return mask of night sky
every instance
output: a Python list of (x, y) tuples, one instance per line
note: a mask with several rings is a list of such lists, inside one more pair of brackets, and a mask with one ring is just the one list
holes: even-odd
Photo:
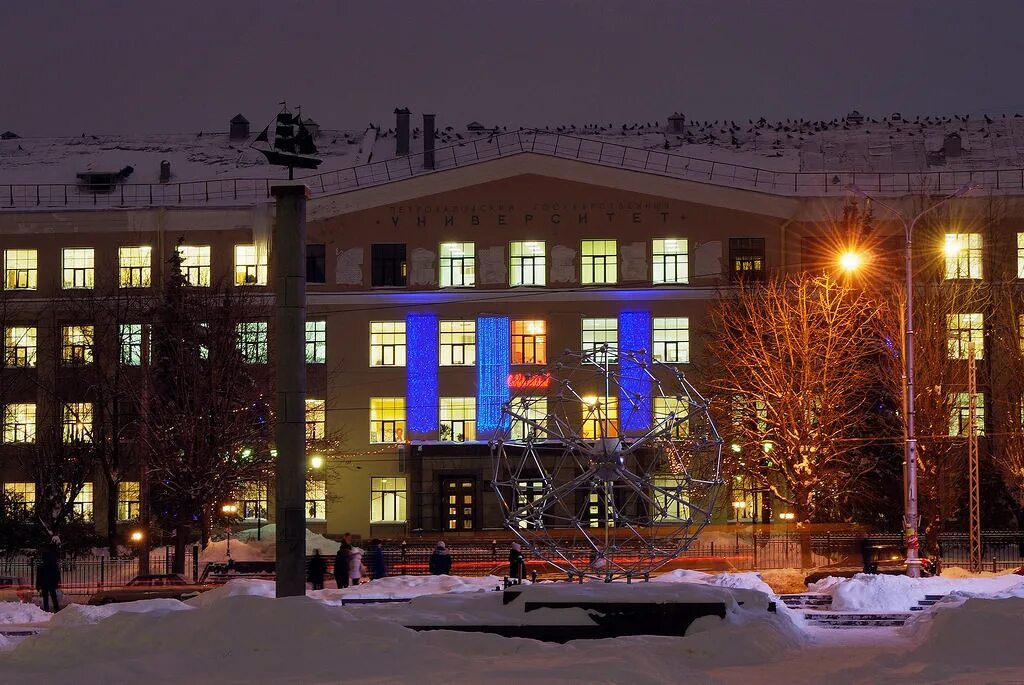
[(438, 113), (439, 125), (461, 126), (475, 119), (487, 124), (528, 125), (661, 121), (676, 109), (694, 118), (834, 118), (854, 108), (873, 114), (1024, 112), (1019, 73), (1024, 59), (1024, 1), (990, 0), (980, 3), (946, 0), (713, 0), (664, 2), (556, 0), (345, 1), (249, 0), (4, 0), (0, 5), (0, 127), (28, 136), (226, 130), (228, 118), (240, 111), (255, 123), (269, 121), (284, 98), (328, 128), (362, 128), (372, 121), (393, 127), (390, 111), (397, 105)]

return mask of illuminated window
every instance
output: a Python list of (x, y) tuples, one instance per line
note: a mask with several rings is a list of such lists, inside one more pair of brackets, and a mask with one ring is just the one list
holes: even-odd
[(945, 254), (945, 276), (946, 280), (961, 279), (982, 279), (982, 235), (977, 233), (958, 233), (956, 234), (945, 234), (944, 250)]
[[(968, 436), (970, 428), (970, 393), (950, 393), (949, 398), (951, 408), (949, 430), (949, 436)], [(975, 414), (975, 430), (978, 435), (984, 435), (985, 412), (984, 407), (984, 393), (975, 394), (976, 401)]]
[(255, 245), (235, 245), (235, 271), (234, 282), (236, 286), (263, 286), (267, 284), (268, 276), (267, 256), (265, 251), (260, 255)]
[(582, 323), (581, 349), (585, 356), (585, 360), (597, 364), (616, 363), (617, 359), (618, 327), (618, 320), (614, 318), (583, 318)]
[(268, 486), (261, 481), (245, 481), (240, 485), (237, 495), (236, 500), (242, 514), (243, 520), (252, 521), (266, 520), (268, 508)]
[(65, 444), (87, 442), (92, 442), (93, 407), (92, 403), (83, 403), (68, 403), (64, 405), (63, 414), (63, 440)]
[(388, 397), (384, 398), (370, 398), (370, 443), (388, 443), (403, 442), (405, 438), (406, 409), (404, 397)]
[(326, 480), (306, 480), (306, 515), (307, 520), (326, 520)]
[(4, 251), (5, 287), (9, 290), (37, 290), (37, 251), (33, 249), (9, 249)]
[(516, 524), (520, 529), (533, 528), (538, 529), (543, 527), (543, 516), (541, 508), (525, 508), (543, 498), (546, 493), (544, 480), (534, 479), (517, 480), (516, 495), (516, 504), (521, 513), (517, 518)]
[(141, 366), (143, 358), (143, 340), (144, 332), (149, 328), (139, 324), (121, 324), (119, 328), (120, 336), (120, 361), (122, 365), (133, 366)]
[(64, 248), (62, 252), (62, 288), (67, 289), (90, 289), (94, 287), (94, 250), (90, 248)]
[(539, 396), (517, 396), (510, 399), (509, 412), (512, 416), (510, 431), (510, 438), (514, 440), (525, 441), (531, 438), (541, 440), (545, 439), (547, 435), (545, 431), (547, 423), (547, 398)]
[(35, 495), (35, 482), (4, 482), (4, 490), (7, 495), (18, 503), (22, 508), (28, 511), (34, 510), (36, 498)]
[[(89, 521), (93, 520), (93, 484), (90, 482), (85, 482), (81, 487), (72, 503), (72, 510), (85, 521)], [(66, 489), (70, 484), (65, 484)]]
[(3, 423), (3, 442), (12, 444), (21, 443), (34, 443), (36, 434), (36, 405), (32, 403), (12, 403), (4, 406)]
[(268, 322), (243, 322), (236, 325), (238, 349), (247, 363), (256, 364), (263, 364), (268, 362)]
[(1024, 279), (1024, 233), (1017, 233), (1017, 279)]
[(687, 317), (672, 317), (666, 318), (654, 317), (652, 329), (652, 356), (656, 360), (668, 363), (689, 363), (689, 333)]
[(150, 287), (152, 274), (151, 261), (152, 248), (148, 246), (131, 246), (127, 247), (121, 246), (119, 250), (119, 288), (137, 288)]
[(752, 282), (763, 281), (765, 277), (765, 243), (764, 238), (751, 238), (729, 238), (729, 249), (730, 279), (733, 282)]
[(654, 239), (652, 243), (653, 284), (688, 284), (688, 243), (686, 239)]
[(370, 323), (370, 367), (388, 366), (395, 367), (404, 367), (406, 363), (406, 321), (382, 321)]
[(139, 519), (141, 498), (140, 495), (140, 482), (136, 481), (122, 481), (118, 483), (117, 520), (122, 521), (129, 521)]
[(949, 359), (969, 359), (969, 344), (974, 343), (974, 359), (982, 359), (984, 355), (983, 315), (979, 313), (969, 313), (967, 314), (950, 314), (946, 316), (948, 339), (947, 354)]
[(94, 329), (92, 325), (74, 325), (62, 327), (62, 359), (65, 365), (84, 365), (93, 363), (93, 351)]
[(652, 498), (655, 510), (652, 517), (656, 521), (684, 521), (690, 518), (689, 507), (685, 505), (688, 492), (686, 475), (674, 476), (668, 475), (666, 476), (653, 476), (652, 481)]
[(581, 408), (583, 417), (581, 432), (582, 439), (594, 440), (604, 437), (615, 437), (618, 433), (618, 397), (583, 396)]
[(675, 397), (655, 396), (653, 403), (653, 416), (655, 424), (673, 427), (672, 432), (674, 437), (679, 438), (685, 437), (689, 431), (688, 418), (691, 412), (688, 403), (685, 399)]
[(406, 477), (371, 477), (371, 523), (402, 523), (406, 521), (407, 499), (406, 491), (407, 487)]
[(305, 354), (305, 360), (307, 364), (322, 364), (326, 362), (326, 321), (321, 320), (319, 321), (306, 321)]
[(471, 287), (475, 285), (475, 244), (471, 242), (452, 242), (450, 243), (441, 243), (439, 260), (440, 274), (440, 287)]
[(581, 284), (615, 284), (617, 280), (617, 242), (613, 240), (583, 240), (581, 247)]
[(546, 320), (512, 320), (511, 325), (511, 343), (512, 347), (511, 364), (546, 364)]
[(37, 329), (33, 327), (26, 327), (13, 326), (5, 328), (5, 364), (10, 367), (35, 367), (37, 359)]
[(545, 243), (541, 241), (515, 241), (510, 243), (510, 286), (544, 286), (546, 281)]
[(325, 436), (326, 402), (322, 399), (305, 399), (306, 441), (324, 440)]
[(186, 282), (190, 285), (200, 287), (209, 287), (211, 282), (211, 246), (179, 245), (177, 249), (181, 260), (181, 272)]
[(440, 425), (439, 434), (441, 440), (461, 442), (476, 439), (476, 400), (472, 397), (440, 397)]
[(475, 364), (476, 352), (476, 321), (470, 320), (466, 321), (439, 321), (439, 342), (440, 366), (470, 366)]

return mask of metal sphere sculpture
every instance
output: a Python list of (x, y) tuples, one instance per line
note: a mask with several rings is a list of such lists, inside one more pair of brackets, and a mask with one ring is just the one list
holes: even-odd
[(656, 570), (678, 556), (709, 521), (721, 480), (721, 439), (708, 411), (708, 404), (676, 365), (653, 360), (646, 350), (620, 350), (611, 344), (587, 352), (570, 352), (538, 372), (510, 376), (511, 397), (503, 407), (502, 425), (491, 444), (494, 471), (493, 484), (504, 514), (506, 526), (538, 556), (570, 576), (604, 579), (641, 576)]

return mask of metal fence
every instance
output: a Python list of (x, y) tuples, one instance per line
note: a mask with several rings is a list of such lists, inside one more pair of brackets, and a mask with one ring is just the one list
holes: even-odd
[[(424, 168), (423, 152), (297, 178), (308, 186), (314, 196), (333, 195), (429, 173), (466, 166), (513, 155), (531, 153), (705, 183), (788, 195), (811, 196), (842, 195), (850, 185), (879, 194), (902, 194), (922, 192), (949, 193), (969, 183), (993, 192), (1024, 190), (1024, 168), (899, 172), (837, 171), (780, 171), (690, 156), (659, 149), (640, 148), (598, 139), (534, 130), (523, 130), (496, 134), (435, 149), (432, 168)], [(0, 208), (26, 209), (46, 207), (92, 208), (250, 204), (268, 199), (272, 185), (284, 179), (258, 178), (229, 178), (176, 183), (102, 185), (74, 184), (0, 184)]]

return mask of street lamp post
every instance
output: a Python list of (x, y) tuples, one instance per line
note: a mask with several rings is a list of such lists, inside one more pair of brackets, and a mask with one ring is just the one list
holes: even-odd
[(229, 561), (231, 560), (230, 549), (230, 544), (232, 531), (231, 526), (231, 518), (237, 513), (238, 509), (237, 504), (226, 504), (222, 506), (222, 512), (228, 519), (228, 524), (226, 528), (227, 538), (226, 555)]
[(905, 233), (904, 265), (905, 269), (906, 297), (904, 340), (905, 375), (903, 387), (906, 417), (905, 446), (905, 504), (904, 523), (907, 551), (907, 576), (914, 578), (920, 577), (921, 563), (918, 553), (919, 543), (918, 531), (919, 527), (917, 482), (917, 443), (915, 429), (914, 368), (913, 288), (912, 251), (912, 237), (914, 226), (926, 214), (973, 189), (974, 185), (968, 184), (920, 211), (909, 221), (906, 215), (893, 207), (874, 198), (855, 186), (847, 187), (850, 191), (876, 203), (890, 212), (902, 223)]

